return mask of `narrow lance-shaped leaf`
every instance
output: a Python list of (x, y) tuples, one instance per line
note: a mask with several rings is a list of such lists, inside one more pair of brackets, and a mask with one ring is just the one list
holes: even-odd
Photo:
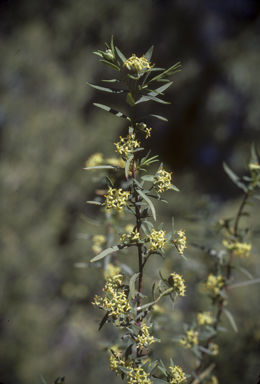
[(149, 62), (150, 62), (152, 55), (154, 46), (151, 46), (147, 52), (146, 52), (144, 56), (147, 60)]
[(151, 201), (141, 190), (137, 189), (137, 193), (146, 201), (150, 208), (154, 219), (155, 222), (156, 220), (156, 212), (154, 206)]
[(106, 60), (100, 60), (100, 62), (102, 62), (104, 64), (117, 71), (120, 71), (120, 67), (119, 67), (116, 65)]
[(247, 188), (245, 184), (241, 182), (239, 177), (229, 168), (225, 162), (223, 163), (223, 167), (225, 171), (232, 181), (240, 188), (244, 190), (244, 192), (247, 192)]
[(122, 52), (116, 47), (115, 48), (117, 53), (119, 57), (123, 63), (127, 60), (126, 59)]
[(128, 90), (123, 89), (111, 88), (99, 86), (92, 84), (87, 82), (87, 84), (96, 89), (102, 91), (110, 93), (121, 93), (128, 92)]
[(234, 332), (238, 333), (238, 329), (233, 316), (227, 309), (223, 309), (223, 311), (226, 315), (234, 331)]
[(131, 162), (133, 160), (134, 156), (133, 154), (130, 154), (127, 159), (126, 163), (125, 164), (125, 176), (128, 181), (128, 175)]
[(113, 252), (115, 252), (125, 247), (124, 245), (116, 245), (111, 247), (110, 247), (104, 250), (96, 256), (90, 260), (90, 262), (94, 262), (104, 258), (105, 257)]
[(99, 169), (117, 169), (120, 167), (116, 166), (108, 165), (104, 165), (102, 166), (95, 166), (83, 168), (83, 170)]
[(129, 284), (130, 294), (132, 299), (135, 299), (135, 284), (136, 280), (139, 275), (139, 273), (137, 273), (133, 275), (130, 280)]
[(124, 114), (109, 107), (105, 105), (97, 103), (93, 103), (94, 106), (95, 104), (95, 106), (104, 110), (118, 117), (121, 117), (126, 119), (130, 121), (132, 120), (127, 116)]
[(165, 118), (165, 117), (157, 115), (151, 114), (148, 116), (154, 117), (160, 120), (168, 122), (167, 121), (169, 120)]

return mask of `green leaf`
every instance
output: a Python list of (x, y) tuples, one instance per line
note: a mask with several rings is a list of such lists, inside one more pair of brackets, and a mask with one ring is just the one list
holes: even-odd
[(238, 333), (238, 329), (232, 314), (227, 309), (223, 309), (223, 311), (226, 315), (234, 331), (234, 332)]
[(113, 64), (110, 62), (106, 60), (100, 60), (100, 62), (101, 62), (113, 69), (117, 71), (120, 71), (120, 67), (116, 66), (118, 65)]
[(115, 245), (117, 246), (113, 246), (108, 248), (104, 250), (96, 256), (89, 261), (92, 262), (90, 263), (95, 262), (102, 259), (113, 252), (115, 252), (125, 247), (125, 245)]
[(121, 167), (109, 165), (105, 165), (103, 166), (95, 166), (83, 168), (83, 170), (99, 169), (117, 169)]
[(163, 117), (158, 115), (151, 114), (148, 116), (154, 117), (160, 120), (168, 122), (167, 121), (169, 120)]
[(95, 105), (97, 107), (109, 112), (110, 113), (114, 114), (115, 116), (124, 118), (130, 121), (132, 120), (127, 116), (122, 113), (111, 108), (105, 105), (96, 103), (93, 103), (93, 105)]
[(147, 60), (149, 63), (150, 63), (153, 51), (154, 46), (151, 46), (147, 52), (146, 52), (144, 56)]
[(223, 163), (223, 167), (225, 171), (232, 181), (240, 188), (244, 190), (244, 192), (247, 192), (247, 188), (245, 184), (241, 182), (240, 183), (240, 178), (229, 168), (225, 162)]
[(260, 278), (252, 280), (250, 280), (239, 283), (229, 285), (229, 289), (237, 288), (242, 286), (246, 286), (260, 283)]
[(151, 79), (149, 82), (159, 81), (165, 77), (169, 76), (175, 73), (181, 71), (177, 68), (180, 68), (180, 62), (177, 63), (171, 67), (160, 74)]
[(149, 198), (140, 190), (137, 190), (137, 193), (146, 201), (150, 208), (154, 219), (155, 222), (156, 220), (156, 212), (153, 204)]
[(111, 40), (110, 44), (112, 53), (115, 54), (115, 52), (113, 40), (113, 35), (111, 36)]
[(179, 190), (175, 185), (171, 184), (170, 188), (175, 191), (179, 192)]
[(250, 163), (253, 164), (259, 163), (258, 162), (258, 158), (255, 148), (255, 146), (254, 142), (251, 146), (251, 154)]
[(150, 182), (154, 182), (155, 181), (155, 177), (151, 175), (146, 175), (141, 177), (142, 180)]
[(93, 53), (101, 57), (103, 57), (102, 53), (100, 52), (98, 52), (94, 51)]
[(156, 378), (152, 377), (149, 379), (153, 382), (152, 383), (156, 384), (160, 384), (167, 383), (169, 382)]
[(232, 266), (234, 267), (244, 274), (250, 279), (252, 280), (253, 278), (252, 274), (247, 270), (244, 268), (237, 265)]
[(134, 155), (132, 154), (130, 154), (127, 159), (126, 163), (125, 164), (125, 176), (128, 181), (128, 177), (129, 169), (132, 159), (133, 161)]
[(116, 47), (115, 48), (117, 53), (119, 57), (123, 63), (127, 60), (121, 51)]
[(138, 100), (137, 100), (135, 104), (139, 104), (140, 103), (149, 101), (149, 100), (157, 102), (163, 104), (170, 104), (170, 102), (167, 102), (156, 97), (152, 96), (148, 94), (144, 96), (143, 96)]
[(40, 374), (41, 379), (43, 383), (43, 384), (47, 384), (43, 376)]
[(112, 88), (98, 86), (87, 82), (87, 84), (96, 89), (102, 91), (110, 93), (121, 93), (128, 92), (128, 90)]
[(135, 104), (135, 102), (130, 92), (127, 94), (126, 101), (132, 108)]
[(87, 201), (85, 202), (89, 204), (103, 206), (103, 203), (102, 203), (95, 201)]
[(130, 294), (132, 299), (135, 299), (135, 284), (136, 280), (139, 275), (139, 273), (137, 273), (133, 275), (130, 280), (129, 283)]

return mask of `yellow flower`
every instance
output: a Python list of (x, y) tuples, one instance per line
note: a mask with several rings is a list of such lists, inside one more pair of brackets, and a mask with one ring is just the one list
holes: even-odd
[(197, 316), (197, 321), (199, 326), (206, 325), (214, 324), (213, 323), (213, 319), (211, 315), (211, 312), (201, 312), (203, 313), (198, 313)]
[(128, 154), (133, 152), (135, 148), (140, 147), (140, 142), (139, 144), (137, 140), (135, 140), (135, 135), (133, 134), (132, 136), (128, 135), (127, 137), (123, 138), (120, 136), (120, 141), (116, 143), (114, 143), (116, 147), (116, 149), (115, 151), (120, 154), (123, 154), (127, 157)]
[(92, 155), (91, 155), (88, 159), (85, 164), (86, 168), (88, 167), (92, 167), (97, 166), (103, 163), (104, 159), (103, 161), (103, 154), (101, 153), (96, 153)]
[(101, 245), (105, 243), (106, 241), (106, 237), (103, 235), (97, 235), (93, 236), (92, 240), (93, 242), (92, 249), (95, 254), (97, 254), (101, 253), (102, 249)]
[(225, 284), (225, 279), (223, 276), (219, 275), (220, 276), (215, 276), (212, 274), (211, 273), (208, 277), (207, 281), (204, 284), (205, 289), (217, 296), (222, 288)]
[(144, 69), (151, 69), (150, 63), (149, 63), (147, 59), (143, 56), (140, 58), (136, 57), (136, 55), (132, 53), (132, 57), (131, 57), (124, 62), (124, 66), (129, 70), (131, 70), (135, 72), (138, 72)]
[(250, 252), (252, 248), (252, 244), (248, 243), (233, 242), (229, 242), (226, 240), (224, 238), (222, 242), (225, 247), (236, 256), (240, 256), (241, 258), (244, 256), (248, 257), (250, 256)]
[(210, 343), (208, 348), (212, 353), (213, 355), (217, 355), (219, 353), (219, 349), (218, 345), (214, 343)]
[(149, 378), (149, 374), (147, 373), (139, 366), (138, 368), (132, 368), (130, 372), (128, 372), (127, 377), (128, 379), (129, 377), (129, 381), (126, 382), (129, 384), (152, 384), (152, 382)]
[(184, 284), (185, 280), (181, 278), (183, 277), (175, 272), (171, 274), (168, 280), (169, 284), (173, 287), (175, 292), (179, 294), (181, 296), (185, 296), (185, 290), (186, 286)]
[(171, 367), (171, 366), (169, 367), (170, 371), (170, 384), (179, 384), (186, 381), (185, 375), (182, 369), (178, 366)]
[(156, 183), (154, 184), (158, 186), (158, 191), (159, 193), (164, 192), (164, 190), (172, 189), (171, 188), (171, 173), (168, 172), (161, 168), (157, 173), (156, 177), (157, 179)]
[(105, 205), (108, 209), (113, 208), (120, 212), (122, 209), (126, 204), (130, 192), (127, 191), (123, 191), (121, 188), (117, 190), (118, 189), (112, 189), (114, 188), (110, 187), (109, 188), (107, 195), (105, 195), (106, 198)]
[(136, 124), (135, 128), (139, 131), (140, 131), (146, 135), (145, 138), (146, 139), (151, 136), (151, 132), (152, 128), (148, 128), (146, 124), (142, 123), (136, 123)]
[(181, 231), (177, 231), (177, 233), (179, 236), (175, 241), (176, 245), (177, 244), (179, 252), (182, 256), (183, 253), (185, 248), (187, 248), (186, 244), (186, 240), (185, 231), (179, 230)]
[(152, 246), (150, 249), (152, 251), (159, 249), (165, 248), (165, 246), (164, 244), (166, 240), (165, 236), (166, 232), (166, 231), (161, 230), (157, 231), (154, 229), (153, 229), (151, 234), (148, 237), (150, 242)]
[(93, 306), (97, 306), (106, 311), (107, 311), (109, 316), (113, 316), (116, 320), (120, 315), (127, 313), (131, 308), (130, 304), (125, 293), (123, 289), (121, 289), (121, 284), (123, 279), (123, 275), (115, 275), (114, 277), (109, 277), (103, 290), (105, 295), (103, 297), (95, 295)]
[(149, 345), (155, 342), (157, 342), (155, 341), (153, 336), (150, 336), (149, 331), (149, 327), (148, 327), (144, 324), (143, 324), (140, 329), (139, 333), (136, 340), (137, 342), (137, 349), (142, 349), (143, 347), (147, 348), (148, 346)]
[(131, 231), (133, 232), (126, 234), (122, 234), (120, 238), (120, 241), (124, 242), (137, 243), (140, 239), (140, 233), (138, 232)]
[(195, 345), (198, 344), (198, 332), (196, 332), (192, 329), (191, 329), (186, 332), (185, 336), (183, 336), (179, 343), (182, 346), (187, 349), (191, 348)]

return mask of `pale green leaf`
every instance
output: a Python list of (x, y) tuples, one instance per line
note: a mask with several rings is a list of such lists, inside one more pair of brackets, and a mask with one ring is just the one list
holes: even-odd
[(132, 299), (135, 299), (135, 284), (136, 280), (139, 275), (139, 273), (135, 273), (137, 274), (134, 274), (131, 278), (129, 282), (130, 295)]
[(113, 252), (115, 252), (125, 247), (121, 245), (115, 245), (117, 246), (113, 246), (108, 248), (104, 250), (96, 256), (90, 260), (90, 262), (94, 262), (104, 258), (105, 257)]
[(226, 315), (235, 333), (236, 332), (237, 334), (238, 330), (238, 329), (233, 316), (227, 309), (223, 309), (223, 311)]
[(146, 201), (150, 208), (154, 219), (155, 222), (156, 220), (156, 212), (153, 204), (149, 198), (140, 190), (137, 190), (137, 193)]
[(128, 90), (112, 88), (104, 87), (92, 84), (87, 82), (87, 84), (96, 89), (102, 91), (110, 93), (121, 93), (128, 92)]
[(116, 47), (115, 48), (117, 53), (119, 57), (123, 63), (126, 61), (126, 58), (120, 50)]
[(130, 121), (132, 120), (127, 116), (122, 113), (111, 108), (105, 105), (96, 103), (93, 103), (93, 105), (97, 106), (97, 107), (109, 112), (110, 113), (118, 117), (121, 117), (126, 119)]

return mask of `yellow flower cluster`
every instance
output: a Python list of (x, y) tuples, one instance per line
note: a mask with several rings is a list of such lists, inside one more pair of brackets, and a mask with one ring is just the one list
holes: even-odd
[(184, 284), (185, 280), (183, 279), (181, 275), (180, 275), (175, 272), (171, 274), (168, 280), (169, 284), (173, 287), (175, 292), (179, 294), (181, 296), (185, 296), (185, 290), (186, 286)]
[(140, 58), (136, 57), (136, 55), (132, 53), (132, 57), (131, 57), (124, 62), (124, 66), (129, 70), (131, 70), (135, 72), (138, 72), (144, 69), (149, 69), (151, 68), (150, 64), (147, 59), (143, 56)]
[(219, 353), (219, 349), (218, 345), (214, 343), (210, 343), (209, 347), (208, 348), (212, 353), (213, 355), (217, 355)]
[(97, 235), (93, 236), (92, 240), (93, 242), (92, 249), (95, 254), (99, 254), (102, 250), (102, 249), (101, 245), (105, 243), (106, 241), (106, 237), (103, 235)]
[(159, 193), (164, 192), (164, 190), (172, 189), (171, 188), (171, 173), (168, 172), (161, 168), (158, 172), (156, 178), (157, 176), (157, 180), (155, 184), (158, 186), (158, 191)]
[(211, 315), (211, 312), (201, 312), (203, 313), (198, 313), (197, 316), (197, 321), (199, 326), (206, 325), (214, 324), (213, 323), (213, 319)]
[(141, 350), (143, 347), (147, 348), (148, 346), (149, 345), (155, 342), (154, 337), (149, 335), (149, 327), (148, 327), (144, 324), (143, 324), (140, 329), (139, 333), (136, 340), (137, 342), (137, 349)]
[(146, 124), (142, 123), (136, 123), (136, 128), (139, 132), (140, 131), (146, 135), (145, 138), (146, 139), (151, 136), (151, 132), (152, 128), (148, 128)]
[(129, 360), (121, 359), (123, 358), (119, 355), (122, 353), (118, 352), (114, 353), (110, 356), (109, 361), (110, 359), (110, 367), (111, 371), (115, 371), (116, 373), (116, 375), (118, 375), (122, 373), (118, 366), (128, 367), (132, 367), (133, 363), (133, 361)]
[(248, 243), (244, 243), (236, 242), (233, 243), (228, 241), (224, 239), (223, 242), (222, 242), (225, 247), (236, 256), (240, 256), (241, 258), (244, 256), (248, 257), (250, 256), (250, 252), (252, 248), (252, 244)]
[(119, 189), (115, 189), (111, 187), (110, 186), (107, 195), (105, 195), (106, 198), (105, 205), (108, 209), (113, 208), (117, 210), (119, 212), (121, 212), (122, 208), (126, 205), (126, 202), (130, 193), (131, 192), (125, 191), (124, 192), (121, 188)]
[(88, 158), (88, 159), (85, 164), (86, 168), (88, 167), (92, 167), (97, 166), (103, 163), (104, 159), (103, 158), (103, 154), (101, 153), (96, 153), (92, 155)]
[(198, 344), (198, 332), (196, 332), (192, 329), (191, 329), (187, 331), (184, 337), (180, 340), (179, 344), (185, 348), (187, 349), (191, 348), (195, 345)]
[(170, 371), (170, 384), (179, 384), (186, 381), (185, 375), (182, 369), (178, 366), (171, 367), (171, 366), (169, 367)]
[(128, 135), (127, 137), (123, 138), (120, 136), (120, 141), (116, 143), (114, 143), (116, 147), (116, 149), (115, 151), (120, 154), (124, 154), (127, 157), (128, 154), (133, 152), (134, 149), (138, 147), (140, 147), (140, 143), (136, 140), (135, 139), (135, 135), (133, 134), (132, 136)]
[(138, 368), (132, 368), (130, 372), (127, 374), (127, 378), (130, 380), (126, 382), (129, 384), (152, 384), (152, 382), (149, 378), (149, 374), (147, 373), (139, 366)]
[(219, 295), (219, 293), (221, 289), (225, 284), (225, 279), (224, 277), (220, 275), (218, 276), (214, 276), (213, 274), (209, 274), (207, 281), (204, 284), (205, 289), (209, 291), (215, 295)]
[(166, 239), (165, 237), (166, 231), (161, 230), (157, 231), (154, 229), (153, 229), (151, 234), (148, 236), (150, 244), (151, 242), (152, 247), (149, 249), (152, 251), (159, 249), (165, 248), (165, 243)]
[(113, 316), (113, 317), (117, 318), (121, 315), (129, 311), (131, 307), (124, 291), (119, 291), (123, 279), (123, 275), (118, 274), (112, 277), (109, 277), (103, 290), (104, 292), (104, 297), (99, 296), (95, 296), (93, 305), (101, 308), (104, 310), (109, 312), (109, 316)]
[(122, 234), (120, 238), (120, 241), (124, 242), (137, 243), (140, 239), (140, 233), (138, 232), (133, 231), (130, 233), (126, 234)]
[(104, 274), (104, 278), (107, 280), (110, 277), (112, 277), (119, 274), (120, 270), (121, 270), (120, 267), (118, 267), (112, 264), (113, 263), (108, 263), (105, 270), (103, 274)]
[(110, 367), (111, 371), (115, 371), (117, 376), (118, 375), (122, 373), (121, 372), (118, 368), (118, 366), (125, 366), (125, 362), (124, 360), (120, 358), (120, 354), (119, 353), (115, 353), (111, 355), (109, 359), (110, 361)]
[(177, 244), (179, 252), (182, 256), (183, 253), (185, 248), (187, 248), (186, 244), (186, 240), (185, 231), (179, 230), (181, 231), (177, 231), (177, 234), (180, 236), (176, 239), (175, 243)]

